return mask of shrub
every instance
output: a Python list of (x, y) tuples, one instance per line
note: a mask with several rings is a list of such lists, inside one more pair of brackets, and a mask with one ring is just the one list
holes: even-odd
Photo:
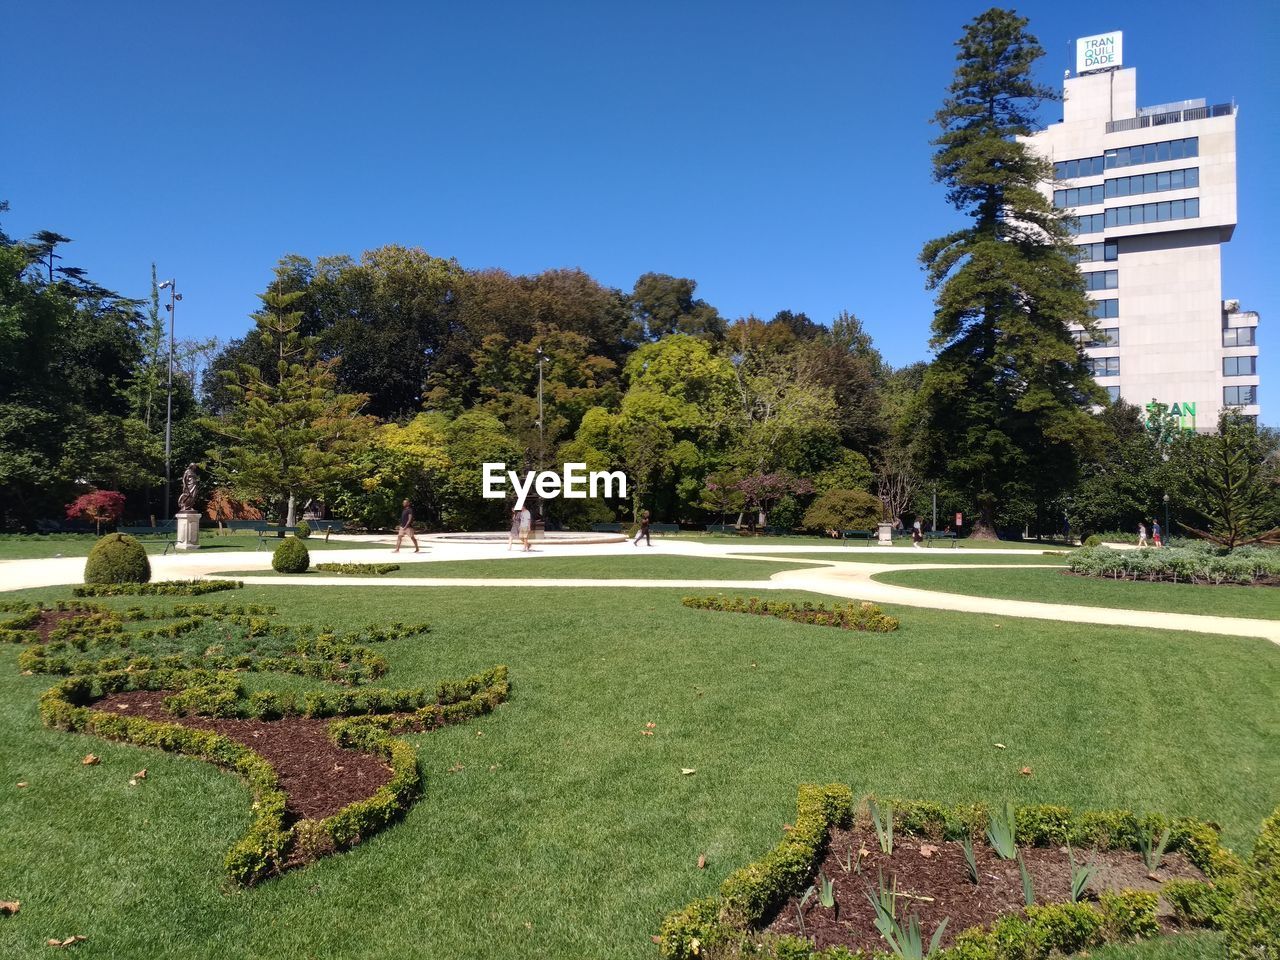
[(886, 614), (878, 607), (868, 602), (854, 603), (829, 608), (822, 604), (815, 606), (810, 603), (798, 604), (786, 601), (762, 600), (756, 597), (747, 598), (718, 596), (696, 597), (684, 597), (682, 603), (689, 608), (771, 616), (796, 622), (869, 632), (892, 632), (899, 628), (899, 620)]
[(273, 551), (272, 566), (276, 572), (288, 574), (299, 574), (307, 572), (310, 564), (309, 553), (304, 543), (296, 537), (288, 537)]
[(1249, 584), (1262, 579), (1280, 577), (1280, 551), (1247, 547), (1224, 553), (1206, 545), (1189, 545), (1184, 547), (1169, 547), (1159, 550), (1120, 551), (1101, 546), (1089, 546), (1073, 553), (1068, 560), (1068, 569), (1082, 575), (1117, 579), (1184, 582), (1218, 585), (1226, 583)]
[(821, 494), (804, 514), (803, 523), (807, 529), (815, 530), (874, 529), (881, 519), (883, 506), (879, 498), (863, 490), (850, 490), (834, 489)]
[(73, 594), (77, 597), (101, 597), (143, 595), (170, 596), (197, 596), (209, 593), (242, 588), (244, 584), (240, 581), (220, 580), (208, 580), (206, 581), (163, 581), (152, 583), (113, 583), (84, 586), (73, 588)]
[(309, 524), (304, 520), (296, 524), (296, 534), (297, 538), (305, 540), (311, 536), (311, 529)]
[(90, 552), (85, 567), (85, 584), (114, 584), (133, 583), (140, 584), (150, 582), (151, 570), (145, 550), (137, 540), (127, 535), (112, 533), (101, 539)]
[(319, 572), (333, 573), (347, 575), (385, 575), (400, 569), (400, 565), (391, 563), (384, 564), (362, 563), (321, 563), (316, 565), (314, 569)]

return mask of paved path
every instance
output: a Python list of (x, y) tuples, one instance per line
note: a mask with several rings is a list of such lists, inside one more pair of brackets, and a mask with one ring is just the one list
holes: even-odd
[[(1280, 644), (1280, 621), (1169, 613), (985, 598), (912, 588), (875, 581), (874, 575), (894, 570), (960, 569), (964, 570), (1009, 569), (1007, 565), (928, 563), (894, 564), (894, 555), (921, 553), (913, 548), (739, 543), (732, 541), (655, 540), (653, 548), (635, 547), (628, 543), (547, 546), (529, 553), (509, 552), (502, 543), (434, 544), (427, 551), (392, 554), (389, 539), (365, 538), (370, 548), (312, 553), (313, 562), (371, 563), (386, 562), (421, 565), (424, 576), (383, 578), (240, 576), (247, 583), (278, 586), (479, 587), (524, 588), (572, 587), (647, 588), (750, 591), (779, 590), (805, 591), (888, 604), (989, 615), (1105, 625), (1164, 629), (1261, 638)], [(632, 556), (649, 553), (694, 557), (818, 563), (778, 553), (832, 554), (829, 565), (779, 571), (766, 580), (701, 580), (546, 578), (445, 578), (428, 576), (433, 562), (479, 559), (531, 564), (546, 556)], [(219, 552), (150, 557), (154, 579), (185, 579), (212, 576), (221, 571), (270, 571), (271, 554), (265, 551)], [(0, 561), (0, 591), (81, 583), (85, 558)], [(1028, 567), (1043, 567), (1036, 551), (1005, 549), (965, 550), (965, 556), (1026, 556)], [(886, 562), (839, 562), (850, 549), (873, 551)]]

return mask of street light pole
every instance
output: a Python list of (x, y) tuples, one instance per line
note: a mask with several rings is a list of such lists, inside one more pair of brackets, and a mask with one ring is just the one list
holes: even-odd
[(170, 289), (170, 302), (166, 306), (169, 316), (169, 342), (166, 399), (165, 456), (164, 522), (168, 522), (170, 514), (171, 474), (172, 393), (175, 346), (174, 334), (175, 326), (176, 302), (181, 300), (182, 296), (176, 292), (176, 279), (170, 279), (159, 284), (159, 289)]
[[(538, 389), (537, 393), (538, 409), (538, 418), (537, 422), (539, 431), (538, 470), (543, 469), (545, 454), (545, 431), (543, 393), (543, 365), (546, 355), (540, 346), (536, 350), (538, 369)], [(546, 518), (544, 505), (539, 497), (539, 511), (542, 515), (545, 529)]]

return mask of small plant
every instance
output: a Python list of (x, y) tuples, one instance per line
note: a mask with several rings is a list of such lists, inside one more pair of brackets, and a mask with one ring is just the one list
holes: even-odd
[(881, 873), (879, 890), (875, 896), (870, 891), (866, 894), (876, 914), (875, 926), (889, 946), (893, 954), (901, 960), (925, 960), (938, 950), (948, 919), (944, 919), (936, 928), (926, 950), (918, 916), (914, 912), (909, 915), (904, 925), (896, 917), (897, 886), (895, 876), (891, 890), (885, 888)]
[(1033, 882), (1030, 874), (1020, 853), (1017, 853), (1017, 862), (1021, 878), (1025, 905), (1029, 907), (1033, 906), (1035, 902), (1035, 896)]
[(991, 847), (1000, 858), (1008, 860), (1014, 859), (1017, 854), (1016, 839), (1016, 821), (1014, 811), (1011, 803), (1006, 801), (1003, 812), (992, 811), (989, 816), (989, 822), (987, 832), (987, 837)]
[(893, 840), (894, 828), (893, 809), (891, 804), (886, 804), (882, 809), (873, 798), (869, 798), (868, 803), (870, 815), (880, 848), (886, 856), (891, 856), (893, 852)]
[(797, 914), (798, 928), (801, 936), (805, 936), (804, 912), (804, 908), (808, 901), (813, 897), (816, 892), (816, 888), (812, 885), (807, 888), (803, 895), (797, 902)]
[(1097, 872), (1097, 867), (1091, 864), (1077, 865), (1070, 847), (1068, 847), (1068, 855), (1071, 868), (1071, 883), (1070, 902), (1074, 904), (1080, 902), (1084, 897), (1089, 884)]
[(962, 847), (966, 863), (971, 880), (975, 885), (979, 885), (979, 876), (973, 844), (972, 835), (966, 834), (962, 840)]
[(834, 885), (833, 881), (820, 871), (818, 889), (819, 901), (824, 908), (829, 909), (834, 909), (836, 904), (834, 893)]
[(1139, 845), (1143, 861), (1149, 872), (1154, 872), (1159, 868), (1171, 835), (1170, 829), (1166, 826), (1157, 839), (1154, 829), (1150, 834), (1139, 834)]
[(860, 873), (860, 865), (862, 857), (862, 849), (860, 848), (855, 852), (854, 848), (851, 844), (847, 849), (844, 859), (837, 858), (838, 863), (845, 874), (854, 873)]

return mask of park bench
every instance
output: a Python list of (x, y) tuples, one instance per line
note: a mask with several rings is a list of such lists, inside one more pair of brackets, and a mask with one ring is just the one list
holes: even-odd
[(651, 522), (650, 527), (650, 533), (659, 535), (679, 533), (680, 529), (679, 524), (673, 523), (659, 523)]
[(860, 539), (869, 541), (878, 537), (877, 531), (860, 529), (847, 529), (840, 532), (843, 539)]
[(601, 533), (621, 533), (623, 529), (622, 523), (618, 522), (610, 522), (608, 523), (592, 523), (591, 528), (592, 532)]
[(118, 533), (140, 538), (163, 538), (165, 542), (163, 555), (167, 555), (170, 549), (176, 549), (176, 521), (156, 526), (134, 525), (118, 525), (116, 529)]
[(931, 541), (938, 540), (949, 541), (951, 546), (954, 547), (957, 539), (955, 532), (945, 531), (925, 531), (924, 536), (925, 543), (927, 547)]
[(726, 524), (710, 524), (706, 525), (706, 532), (711, 533), (719, 533), (723, 534), (736, 533), (738, 530), (737, 525), (724, 523)]
[(331, 519), (303, 519), (308, 526), (313, 534), (323, 532), (325, 541), (328, 542), (330, 535), (335, 532), (341, 533), (344, 525), (344, 521)]
[(263, 521), (256, 521), (251, 529), (258, 533), (258, 549), (266, 549), (266, 542), (269, 534), (276, 538), (282, 538), (289, 535), (297, 535), (297, 526), (281, 526)]

